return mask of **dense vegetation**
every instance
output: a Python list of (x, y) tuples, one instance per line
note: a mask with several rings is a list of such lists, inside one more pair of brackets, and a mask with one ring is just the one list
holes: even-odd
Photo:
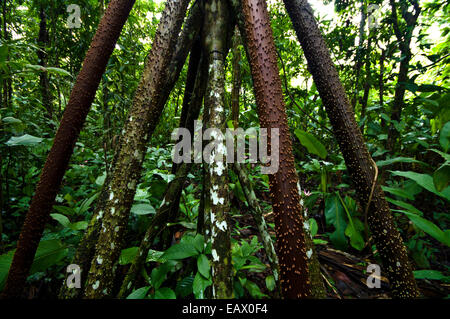
[[(277, 275), (286, 276), (283, 251), (276, 239), (280, 214), (277, 208), (276, 179), (260, 173), (261, 164), (227, 165), (225, 174), (208, 174), (214, 167), (198, 163), (174, 165), (171, 155), (175, 142), (170, 135), (177, 127), (193, 127), (193, 120), (199, 118), (209, 127), (259, 128), (265, 116), (258, 87), (248, 13), (239, 14), (235, 1), (213, 0), (193, 1), (186, 12), (172, 4), (178, 15), (205, 14), (205, 22), (192, 32), (187, 52), (179, 43), (184, 33), (191, 32), (186, 21), (180, 34), (174, 21), (162, 38), (167, 47), (160, 56), (155, 52), (165, 44), (156, 40), (159, 22), (167, 15), (164, 1), (136, 0), (109, 59), (49, 216), (21, 296), (25, 298), (97, 298), (100, 290), (108, 297), (135, 298), (202, 298), (219, 297), (277, 298), (288, 295)], [(295, 26), (282, 1), (267, 1), (283, 97), (289, 133), (280, 148), (292, 143), (293, 164), (299, 180), (299, 211), (304, 217), (306, 234), (298, 257), (315, 255), (309, 269), (312, 286), (306, 296), (337, 298), (377, 298), (392, 297), (385, 261), (377, 248), (372, 209), (383, 192), (405, 247), (421, 296), (448, 298), (450, 278), (450, 236), (448, 211), (450, 196), (450, 0), (377, 0), (369, 1), (323, 0), (310, 2), (360, 130), (374, 165), (373, 185), (361, 195), (347, 159), (330, 110), (312, 64)], [(2, 0), (0, 14), (0, 292), (4, 288), (22, 227), (41, 173), (86, 54), (109, 1), (79, 0)], [(140, 128), (145, 134), (138, 134), (140, 123), (133, 129), (132, 107), (137, 108), (140, 98), (161, 105), (161, 112), (144, 115), (150, 123)], [(66, 287), (67, 266), (83, 262), (83, 289)], [(369, 263), (381, 265), (381, 288), (371, 290), (366, 284)], [(111, 244), (111, 264), (94, 253), (79, 250), (84, 237), (97, 253)], [(95, 223), (116, 210), (114, 199), (120, 201), (119, 220), (100, 225)], [(74, 11), (66, 10), (73, 3), (80, 7), (80, 28), (70, 27)], [(175, 76), (173, 54), (184, 51), (188, 57), (181, 60), (179, 76)], [(218, 184), (225, 203), (216, 207), (210, 195)], [(126, 160), (126, 153), (142, 150), (146, 153), (133, 164)], [(218, 2), (222, 16), (216, 20), (210, 3)], [(121, 226), (118, 248), (114, 246), (114, 228)], [(147, 74), (156, 83), (155, 89), (143, 84)], [(211, 60), (202, 50), (223, 54)], [(214, 225), (213, 217), (225, 223), (225, 230)], [(323, 9), (333, 6), (333, 15), (323, 16)], [(105, 288), (96, 290), (105, 280)]]

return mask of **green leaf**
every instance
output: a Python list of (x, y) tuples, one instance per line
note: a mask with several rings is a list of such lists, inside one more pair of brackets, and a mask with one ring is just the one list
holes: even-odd
[(308, 223), (309, 221), (310, 229), (311, 237), (313, 237), (317, 234), (318, 230), (318, 225), (315, 219), (313, 218), (309, 218)]
[(174, 291), (172, 289), (165, 287), (155, 290), (154, 299), (176, 299), (176, 295)]
[(446, 188), (443, 192), (438, 192), (435, 187), (434, 185), (433, 178), (429, 175), (425, 174), (421, 174), (410, 171), (402, 172), (404, 171), (390, 171), (393, 175), (405, 177), (415, 181), (417, 184), (429, 191), (435, 193), (435, 194), (447, 199), (448, 200), (450, 200), (450, 187)]
[(17, 119), (13, 117), (5, 117), (1, 120), (5, 123), (8, 124), (20, 124), (23, 122), (19, 119)]
[(444, 151), (444, 152), (448, 152), (448, 151), (450, 147), (450, 121), (443, 126), (440, 133), (440, 137), (439, 141), (441, 146)]
[(450, 181), (450, 163), (448, 162), (447, 162), (442, 165), (434, 172), (433, 176), (433, 180), (434, 186), (435, 186), (437, 191), (441, 192), (449, 185)]
[(82, 230), (83, 230), (87, 229), (88, 225), (88, 222), (86, 221), (78, 221), (80, 222), (71, 223), (68, 227), (75, 231)]
[(145, 299), (146, 296), (150, 288), (150, 286), (144, 286), (146, 287), (142, 287), (132, 292), (126, 299)]
[(19, 137), (11, 137), (5, 144), (11, 147), (12, 146), (33, 146), (40, 143), (43, 139), (41, 138), (26, 134)]
[(161, 251), (158, 251), (150, 249), (147, 256), (146, 262), (156, 262), (163, 263), (167, 261), (167, 259), (162, 258), (162, 255), (165, 253)]
[(394, 195), (412, 200), (414, 200), (414, 198), (411, 194), (400, 188), (396, 188), (384, 186), (381, 186), (382, 190), (386, 192), (388, 192)]
[(410, 212), (414, 213), (418, 215), (423, 216), (423, 212), (422, 212), (410, 204), (402, 201), (396, 200), (386, 197), (386, 200), (391, 203), (398, 206), (406, 209)]
[(155, 208), (152, 205), (148, 204), (136, 204), (132, 206), (131, 211), (133, 213), (137, 215), (143, 215), (152, 214), (156, 214)]
[(68, 248), (58, 239), (53, 239), (51, 240), (41, 241), (38, 247), (32, 266), (30, 270), (30, 275), (36, 272), (43, 271), (56, 264), (65, 257), (66, 257), (68, 252)]
[(70, 223), (70, 222), (69, 218), (61, 214), (56, 214), (50, 214), (51, 217), (57, 221), (63, 226), (65, 227), (69, 227)]
[(193, 292), (196, 298), (199, 299), (204, 299), (204, 292), (206, 288), (212, 284), (212, 283), (211, 279), (208, 279), (204, 277), (199, 273), (201, 272), (197, 272), (193, 282)]
[(417, 271), (413, 271), (415, 279), (421, 279), (438, 280), (442, 280), (448, 278), (447, 276), (443, 275), (440, 271), (432, 270), (415, 270)]
[(436, 225), (430, 221), (423, 218), (415, 214), (404, 211), (396, 210), (400, 212), (401, 212), (407, 216), (417, 227), (426, 233), (442, 243), (450, 247), (450, 238), (449, 233), (444, 232)]
[(168, 249), (165, 252), (161, 257), (170, 260), (175, 260), (182, 259), (198, 255), (199, 253), (197, 249), (191, 244), (184, 242), (180, 242), (180, 243), (173, 245)]
[(385, 160), (381, 160), (376, 162), (376, 164), (379, 168), (385, 166), (400, 162), (407, 163), (417, 163), (426, 166), (428, 166), (429, 165), (421, 161), (413, 159), (414, 158), (400, 157), (396, 157), (396, 158)]
[(267, 276), (265, 280), (266, 286), (269, 291), (273, 291), (275, 288), (275, 280), (273, 275), (268, 275), (270, 276)]
[(164, 263), (158, 267), (153, 269), (151, 273), (151, 282), (152, 286), (156, 289), (158, 289), (165, 280), (166, 278), (167, 273), (173, 268), (176, 263), (177, 262), (171, 261), (169, 261)]
[(209, 278), (210, 276), (210, 266), (208, 258), (203, 254), (202, 254), (198, 256), (197, 260), (197, 264), (198, 270), (202, 276), (203, 275), (205, 278)]
[(176, 294), (182, 298), (183, 298), (193, 293), (193, 285), (194, 277), (193, 275), (189, 275), (181, 280), (182, 281), (177, 281), (176, 288)]
[(119, 264), (122, 265), (126, 265), (131, 263), (135, 257), (138, 252), (139, 248), (140, 247), (129, 247), (131, 248), (123, 249), (121, 252), (121, 254), (119, 258)]
[(244, 287), (245, 287), (253, 298), (258, 298), (256, 299), (262, 298), (267, 296), (266, 294), (262, 293), (260, 289), (257, 284), (249, 280), (248, 279), (245, 283)]
[(299, 129), (296, 129), (294, 133), (300, 141), (303, 146), (306, 147), (309, 152), (313, 154), (317, 155), (323, 159), (327, 158), (327, 152), (325, 147), (319, 140), (309, 133), (306, 132)]
[(334, 194), (330, 194), (326, 199), (325, 204), (325, 213), (326, 221), (327, 225), (334, 225), (335, 231), (330, 235), (330, 239), (335, 247), (341, 249), (345, 249), (347, 246), (347, 239), (345, 235), (345, 230), (347, 226), (347, 223), (344, 216), (345, 213), (342, 204), (341, 204), (338, 196)]
[(63, 75), (72, 77), (71, 73), (63, 69), (54, 67), (46, 67), (47, 71), (60, 75)]

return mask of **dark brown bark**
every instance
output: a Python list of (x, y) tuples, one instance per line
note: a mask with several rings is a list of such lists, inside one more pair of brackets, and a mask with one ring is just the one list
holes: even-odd
[(73, 89), (51, 149), (49, 153), (45, 164), (22, 229), (4, 290), (2, 296), (8, 298), (19, 297), (22, 291), (38, 245), (55, 198), (59, 190), (63, 176), (68, 165), (73, 149), (93, 100), (101, 78), (119, 35), (133, 5), (135, 0), (112, 0), (109, 5), (105, 14), (92, 41)]
[[(355, 120), (355, 116), (336, 70), (331, 59), (329, 51), (317, 25), (311, 8), (307, 1), (301, 0), (284, 0), (285, 5), (292, 22), (308, 63), (308, 67), (313, 77), (323, 103), (325, 106), (337, 140), (339, 144), (356, 190), (359, 202), (364, 209), (367, 205), (374, 181), (375, 172), (374, 163), (368, 151)], [(395, 297), (417, 297), (419, 293), (408, 258), (407, 252), (396, 226), (391, 213), (380, 186), (376, 185), (374, 189), (368, 212), (368, 222), (381, 258)]]
[(275, 128), (279, 129), (279, 170), (274, 174), (269, 174), (270, 193), (275, 217), (275, 228), (277, 236), (277, 252), (280, 264), (280, 280), (283, 297), (288, 298), (303, 298), (311, 296), (311, 287), (304, 233), (304, 221), (301, 213), (300, 198), (297, 186), (298, 180), (295, 168), (291, 138), (287, 120), (279, 73), (273, 36), (266, 4), (264, 0), (243, 0), (242, 5), (243, 16), (245, 23), (245, 36), (253, 80), (261, 128), (268, 128), (268, 149), (271, 149), (271, 129)]

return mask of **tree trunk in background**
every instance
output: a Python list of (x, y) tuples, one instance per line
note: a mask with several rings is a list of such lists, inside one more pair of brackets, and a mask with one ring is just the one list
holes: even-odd
[[(371, 45), (372, 39), (369, 34), (368, 44), (367, 45), (366, 58), (365, 69), (366, 73), (365, 76), (364, 89), (364, 93), (362, 98), (361, 105), (360, 120), (364, 120), (364, 118), (366, 115), (366, 109), (367, 107), (370, 90), (371, 82), (371, 63), (370, 59)], [(364, 136), (364, 129), (366, 121), (361, 125), (361, 131)]]
[(241, 57), (241, 53), (239, 49), (240, 40), (240, 36), (238, 27), (236, 26), (234, 34), (232, 53), (233, 58), (232, 60), (233, 78), (232, 80), (233, 84), (231, 96), (232, 114), (233, 125), (236, 129), (239, 125), (239, 103), (241, 83), (240, 64)]
[[(205, 193), (209, 198), (210, 210), (206, 210), (204, 214), (210, 214), (210, 223), (212, 251), (212, 265), (211, 270), (213, 282), (212, 287), (212, 298), (228, 299), (233, 297), (233, 272), (231, 254), (231, 227), (229, 215), (230, 210), (228, 192), (227, 165), (225, 161), (226, 149), (224, 142), (216, 133), (205, 137), (206, 139), (210, 138), (211, 143), (216, 143), (211, 160), (206, 167), (206, 173), (209, 179), (209, 190)], [(220, 131), (226, 127), (225, 100), (225, 61), (227, 53), (227, 29), (230, 28), (230, 23), (228, 6), (225, 0), (209, 0), (205, 6), (205, 21), (203, 31), (205, 54), (208, 60), (209, 70), (204, 106), (210, 111), (206, 124), (207, 129), (216, 129)]]
[[(40, 11), (40, 24), (38, 42), (39, 48), (37, 52), (38, 60), (39, 65), (45, 68), (47, 65), (47, 55), (46, 51), (49, 44), (49, 38), (47, 28), (47, 21), (45, 12), (44, 5), (41, 4)], [(49, 121), (49, 127), (54, 128), (51, 122), (53, 117), (52, 101), (51, 96), (49, 84), (49, 80), (46, 71), (39, 73), (40, 83), (40, 88), (43, 107), (47, 110), (45, 115)]]
[[(390, 0), (392, 22), (395, 34), (398, 41), (402, 59), (400, 65), (394, 99), (391, 111), (391, 121), (401, 122), (401, 113), (404, 106), (404, 100), (408, 79), (409, 64), (412, 58), (411, 48), (410, 48), (413, 32), (419, 15), (421, 11), (417, 0), (412, 0), (409, 2), (413, 3), (414, 9), (414, 15), (408, 12), (408, 6), (401, 2), (400, 7), (401, 13), (406, 23), (406, 30), (402, 31), (400, 28), (397, 13), (396, 0)], [(393, 122), (391, 122), (388, 132), (388, 137), (385, 148), (393, 152), (398, 148), (398, 142), (399, 134)]]
[(354, 110), (358, 100), (359, 90), (359, 79), (360, 73), (363, 63), (363, 53), (364, 49), (363, 49), (365, 33), (365, 28), (367, 16), (367, 8), (365, 0), (361, 0), (361, 8), (360, 10), (361, 14), (359, 30), (359, 38), (358, 45), (356, 53), (355, 62), (355, 68), (356, 72), (354, 92), (352, 100), (352, 107)]
[(124, 24), (134, 3), (134, 0), (112, 0), (104, 16), (101, 21), (84, 60), (83, 65), (72, 90), (70, 98), (54, 140), (53, 145), (49, 153), (22, 229), (4, 290), (2, 294), (6, 298), (20, 297), (22, 291), (47, 220), (51, 211), (53, 203), (58, 192), (66, 169), (68, 165), (73, 149), (93, 100), (103, 72)]
[(277, 172), (269, 175), (270, 192), (275, 218), (275, 228), (277, 236), (277, 251), (280, 264), (280, 280), (283, 297), (288, 298), (300, 298), (311, 297), (311, 285), (308, 266), (308, 258), (306, 252), (304, 225), (299, 193), (297, 187), (298, 179), (295, 168), (290, 131), (287, 122), (280, 78), (278, 70), (276, 53), (272, 31), (265, 1), (261, 0), (243, 0), (242, 5), (243, 15), (245, 23), (245, 40), (251, 69), (261, 128), (268, 128), (268, 149), (271, 148), (271, 129), (279, 129), (279, 168)]
[(262, 243), (269, 261), (277, 287), (279, 287), (279, 264), (278, 260), (272, 240), (271, 236), (268, 232), (267, 225), (264, 218), (262, 209), (259, 204), (258, 200), (251, 184), (251, 182), (245, 169), (245, 166), (240, 163), (236, 162), (234, 164), (234, 169), (238, 178), (250, 208), (253, 217), (255, 221), (262, 240)]
[(101, 217), (102, 226), (88, 276), (84, 294), (84, 298), (106, 298), (111, 297), (115, 272), (114, 266), (120, 255), (130, 210), (139, 180), (147, 144), (158, 122), (166, 100), (161, 98), (167, 93), (163, 90), (169, 73), (169, 67), (176, 43), (186, 12), (189, 0), (174, 0), (166, 3), (141, 80), (135, 94), (132, 108), (123, 133), (122, 141), (111, 182), (108, 188), (109, 198)]
[[(284, 0), (287, 11), (293, 23), (294, 27), (307, 59), (309, 68), (326, 109), (345, 160), (348, 170), (352, 178), (360, 204), (364, 208), (368, 203), (374, 180), (375, 172), (374, 163), (368, 152), (361, 133), (356, 123), (354, 114), (336, 70), (332, 62), (329, 51), (317, 25), (310, 5), (305, 0)], [(374, 189), (368, 212), (368, 222), (386, 272), (391, 284), (393, 295), (397, 297), (417, 297), (419, 293), (408, 258), (407, 252), (396, 226), (380, 186), (376, 185)]]

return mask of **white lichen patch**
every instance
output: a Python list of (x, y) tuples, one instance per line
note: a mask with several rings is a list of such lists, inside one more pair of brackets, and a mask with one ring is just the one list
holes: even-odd
[(99, 280), (97, 280), (92, 286), (93, 290), (95, 290), (99, 288), (100, 284)]
[(222, 176), (223, 172), (225, 169), (225, 167), (222, 161), (218, 161), (215, 166), (214, 168), (214, 172), (219, 176)]
[(312, 249), (309, 249), (306, 253), (306, 254), (308, 258), (309, 259), (310, 259), (313, 253)]
[(211, 251), (213, 259), (214, 262), (219, 261), (219, 257), (216, 250), (214, 249)]
[(218, 193), (212, 190), (210, 193), (211, 193), (211, 197), (213, 205), (218, 205), (219, 203), (222, 204), (224, 203), (224, 198), (219, 198)]
[(136, 181), (132, 180), (134, 181), (130, 181), (127, 186), (128, 188), (128, 189), (132, 190), (134, 189), (136, 185)]
[(98, 264), (102, 264), (103, 262), (103, 260), (101, 256), (98, 256), (97, 259), (96, 258)]
[(304, 221), (304, 228), (307, 232), (308, 231), (310, 230), (310, 226), (309, 221)]
[(112, 200), (114, 198), (114, 194), (115, 193), (111, 192), (109, 198), (109, 200)]
[(134, 151), (134, 156), (136, 159), (140, 161), (142, 158), (142, 154), (137, 150)]
[(100, 210), (96, 218), (98, 220), (102, 218), (103, 216), (103, 212), (104, 211)]
[(216, 224), (217, 228), (224, 232), (224, 230), (225, 232), (227, 228), (227, 224), (225, 220), (221, 222), (217, 222)]

